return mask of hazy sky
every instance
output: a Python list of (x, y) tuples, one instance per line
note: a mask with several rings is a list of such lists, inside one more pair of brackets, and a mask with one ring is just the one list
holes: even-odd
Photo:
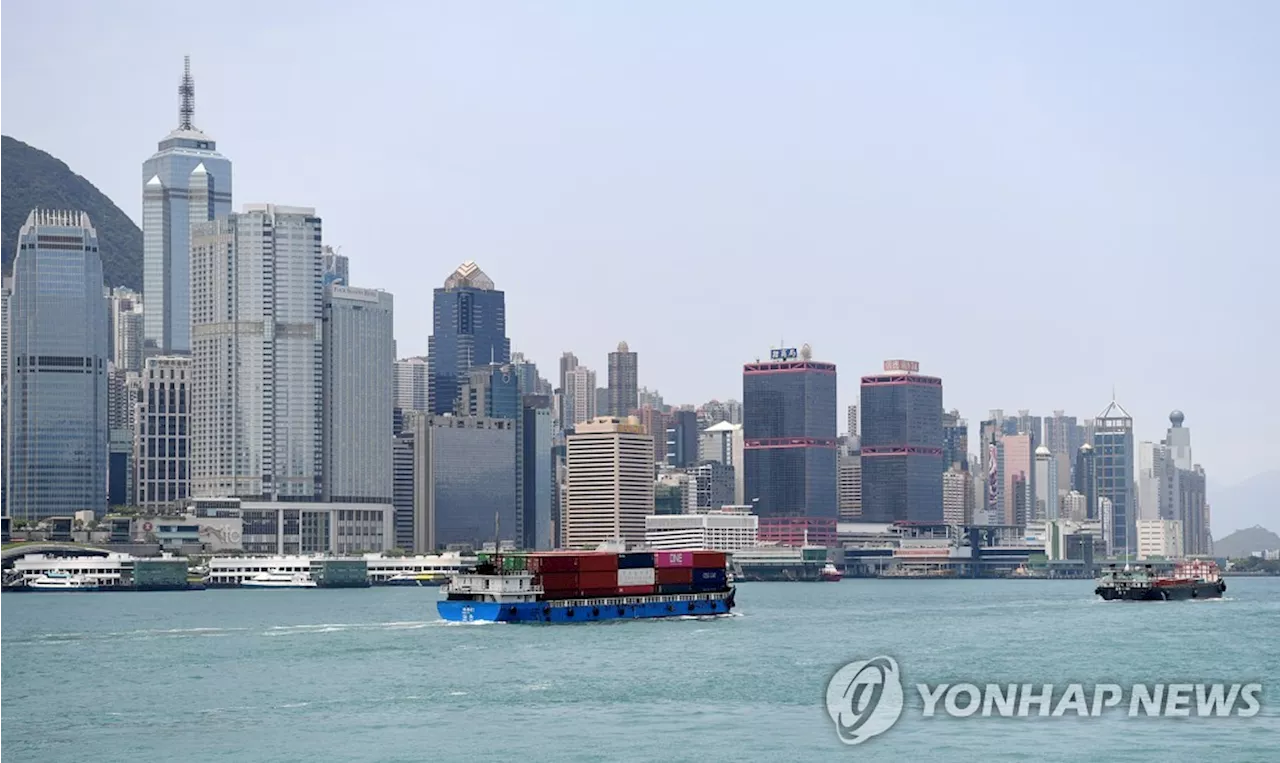
[(183, 53), (193, 56), (198, 124), (234, 163), (234, 204), (261, 201), (317, 207), (327, 240), (351, 257), (352, 284), (393, 291), (400, 355), (426, 354), (432, 292), (461, 260), (475, 259), (507, 294), (509, 336), (552, 379), (561, 351), (572, 350), (605, 380), (606, 354), (623, 338), (640, 354), (640, 381), (674, 403), (741, 397), (741, 366), (784, 341), (840, 365), (841, 407), (856, 400), (858, 378), (892, 357), (912, 358), (945, 381), (945, 401), (976, 424), (992, 407), (1096, 416), (1114, 387), (1144, 440), (1162, 437), (1170, 408), (1183, 409), (1211, 483), (1226, 484), (1275, 467), (1280, 349), (1276, 278), (1280, 215), (1280, 3), (817, 2), (571, 3), (93, 2), (9, 0), (2, 18), (3, 131), (60, 157), (139, 220), (142, 162), (175, 124)]

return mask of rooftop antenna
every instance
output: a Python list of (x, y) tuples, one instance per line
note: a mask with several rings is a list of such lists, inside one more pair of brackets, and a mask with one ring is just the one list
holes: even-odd
[(179, 123), (179, 129), (186, 131), (194, 130), (193, 124), (194, 108), (194, 83), (190, 71), (190, 58), (188, 54), (184, 59), (184, 74), (179, 89), (180, 100)]

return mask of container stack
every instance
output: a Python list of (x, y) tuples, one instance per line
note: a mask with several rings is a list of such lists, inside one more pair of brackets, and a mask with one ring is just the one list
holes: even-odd
[(544, 599), (593, 598), (679, 594), (718, 591), (726, 588), (726, 556), (722, 551), (685, 551), (648, 552), (552, 552), (484, 554), (479, 562), (501, 572), (527, 571), (533, 574), (535, 585), (542, 586)]

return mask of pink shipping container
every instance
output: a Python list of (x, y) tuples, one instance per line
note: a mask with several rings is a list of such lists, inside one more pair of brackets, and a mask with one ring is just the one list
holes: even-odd
[(661, 569), (666, 568), (693, 568), (693, 552), (689, 551), (654, 551), (655, 564), (655, 568)]

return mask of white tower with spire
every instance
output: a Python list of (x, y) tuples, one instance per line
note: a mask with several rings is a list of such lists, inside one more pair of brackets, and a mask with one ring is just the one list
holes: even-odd
[(190, 227), (232, 212), (232, 169), (230, 161), (217, 152), (215, 141), (195, 126), (195, 90), (190, 71), (190, 60), (187, 56), (184, 60), (184, 74), (178, 89), (180, 98), (178, 126), (159, 143), (157, 152), (143, 163), (143, 265), (144, 351), (147, 355), (189, 353), (191, 349), (190, 316)]

